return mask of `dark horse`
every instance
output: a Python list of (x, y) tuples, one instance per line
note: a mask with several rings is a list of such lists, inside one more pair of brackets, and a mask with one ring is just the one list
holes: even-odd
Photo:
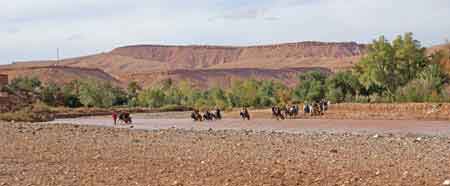
[(118, 118), (120, 118), (118, 119), (126, 124), (130, 124), (132, 123), (132, 119), (129, 113), (127, 112), (123, 112), (121, 113), (120, 113)]
[(279, 119), (284, 120), (285, 118), (285, 117), (282, 113), (282, 109), (278, 108), (280, 107), (275, 106), (273, 107), (272, 108), (272, 116), (274, 117), (278, 120), (281, 120)]
[(288, 117), (288, 115), (291, 119), (297, 117), (297, 116), (299, 112), (299, 107), (297, 105), (293, 105), (293, 106), (286, 109), (286, 117)]
[(200, 114), (198, 110), (194, 110), (191, 114), (191, 118), (195, 121), (202, 121), (203, 119), (202, 115)]
[(216, 109), (215, 114), (214, 113), (215, 117), (216, 120), (221, 120), (222, 118), (221, 110), (220, 109)]
[(240, 113), (241, 118), (244, 120), (250, 120), (250, 115), (247, 108), (243, 108), (241, 112)]
[(213, 120), (217, 119), (216, 118), (215, 114), (211, 113), (208, 109), (203, 116), (204, 120), (209, 120), (207, 121)]

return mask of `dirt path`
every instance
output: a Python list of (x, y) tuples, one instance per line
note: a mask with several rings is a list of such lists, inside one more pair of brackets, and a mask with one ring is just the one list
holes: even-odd
[[(224, 119), (219, 121), (199, 122), (195, 122), (189, 119), (183, 119), (188, 117), (188, 113), (158, 113), (154, 114), (135, 114), (133, 128), (138, 129), (145, 129), (149, 130), (156, 129), (166, 129), (170, 128), (189, 129), (207, 130), (211, 128), (216, 130), (235, 129), (246, 129), (258, 131), (275, 131), (292, 133), (311, 132), (355, 133), (385, 133), (408, 134), (439, 135), (450, 136), (450, 121), (429, 121), (407, 120), (335, 120), (313, 119), (302, 119), (278, 121), (273, 119), (255, 119), (248, 121), (243, 121), (239, 119)], [(83, 117), (85, 118), (63, 119), (59, 119), (50, 123), (76, 124), (102, 126), (109, 126), (113, 127), (111, 117)], [(130, 127), (121, 125), (119, 128), (125, 128)]]

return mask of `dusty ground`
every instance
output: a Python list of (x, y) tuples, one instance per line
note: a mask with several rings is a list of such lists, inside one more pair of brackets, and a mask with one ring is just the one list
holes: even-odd
[(446, 137), (399, 135), (362, 135), (321, 133), (317, 134), (298, 134), (228, 130), (224, 131), (158, 130), (150, 131), (70, 125), (20, 124), (0, 123), (0, 185), (153, 185), (259, 185), (416, 185), (441, 185), (446, 179), (450, 179), (450, 139)]

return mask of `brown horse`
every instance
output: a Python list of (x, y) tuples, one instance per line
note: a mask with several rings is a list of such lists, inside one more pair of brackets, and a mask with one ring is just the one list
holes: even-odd
[(203, 117), (202, 116), (199, 112), (198, 110), (194, 110), (191, 114), (191, 118), (195, 121), (203, 121)]
[(129, 113), (127, 112), (123, 112), (119, 113), (119, 121), (120, 121), (126, 124), (130, 124), (132, 123), (132, 119)]
[(241, 118), (244, 120), (250, 120), (250, 115), (247, 108), (243, 108), (240, 113)]

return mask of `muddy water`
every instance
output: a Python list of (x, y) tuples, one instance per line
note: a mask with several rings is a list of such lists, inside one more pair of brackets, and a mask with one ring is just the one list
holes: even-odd
[[(189, 119), (189, 113), (157, 113), (153, 114), (137, 114), (133, 115), (133, 129), (164, 129), (173, 128), (203, 130), (212, 129), (218, 130), (231, 129), (247, 129), (259, 131), (271, 131), (297, 133), (302, 132), (325, 132), (342, 133), (346, 132), (351, 133), (386, 133), (413, 134), (436, 135), (450, 136), (450, 121), (427, 121), (405, 120), (306, 120), (300, 119), (279, 121), (272, 119), (254, 119), (249, 121), (245, 121), (238, 119), (225, 119), (218, 121), (195, 122)], [(73, 124), (103, 126), (127, 128), (130, 127), (125, 125), (113, 126), (112, 118), (103, 116), (104, 117), (86, 117), (71, 119), (59, 119), (50, 123)]]

